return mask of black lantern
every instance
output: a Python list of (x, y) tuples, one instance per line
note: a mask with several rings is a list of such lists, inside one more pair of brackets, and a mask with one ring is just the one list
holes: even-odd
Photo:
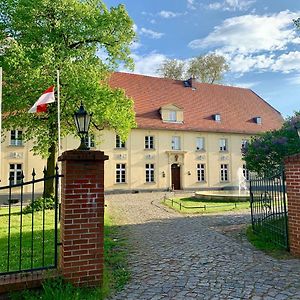
[(89, 150), (89, 146), (88, 148), (84, 140), (87, 138), (88, 134), (89, 126), (91, 119), (92, 114), (88, 114), (85, 110), (82, 103), (81, 104), (79, 110), (74, 113), (74, 119), (77, 131), (81, 139), (81, 143), (78, 149), (79, 150)]

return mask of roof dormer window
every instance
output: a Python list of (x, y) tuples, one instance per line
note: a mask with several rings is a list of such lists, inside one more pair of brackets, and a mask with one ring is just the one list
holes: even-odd
[(262, 123), (262, 118), (258, 116), (259, 117), (255, 117), (254, 120), (256, 124), (261, 125)]
[(172, 122), (176, 122), (177, 120), (176, 115), (176, 111), (169, 111), (169, 116), (168, 121)]
[(221, 122), (221, 115), (219, 114), (215, 114), (214, 113), (213, 118), (216, 122)]
[(178, 106), (174, 104), (168, 104), (161, 107), (160, 110), (161, 117), (163, 122), (172, 123), (177, 123), (182, 124), (183, 122), (183, 108)]

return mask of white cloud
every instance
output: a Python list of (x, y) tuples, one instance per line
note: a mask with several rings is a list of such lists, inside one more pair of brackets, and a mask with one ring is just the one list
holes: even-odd
[(174, 18), (179, 16), (183, 14), (179, 13), (176, 13), (171, 11), (163, 11), (165, 10), (161, 11), (157, 14), (163, 18)]
[(220, 10), (221, 9), (225, 11), (243, 11), (248, 10), (248, 9), (252, 4), (256, 2), (256, 0), (225, 0), (222, 2), (216, 2), (212, 3), (207, 6), (208, 9), (216, 10)]
[(197, 39), (190, 42), (189, 47), (194, 48), (223, 47), (223, 50), (227, 52), (236, 52), (245, 54), (254, 53), (261, 51), (265, 51), (284, 50), (289, 43), (299, 43), (299, 39), (293, 25), (292, 20), (299, 17), (300, 13), (295, 13), (288, 11), (283, 11), (276, 14), (268, 15), (247, 15), (226, 19), (220, 26), (216, 26), (213, 31), (209, 35), (202, 39)]
[(157, 72), (157, 71), (161, 65), (167, 58), (165, 55), (158, 53), (153, 52), (147, 55), (141, 56), (134, 54), (133, 53), (132, 57), (134, 60), (135, 64), (135, 68), (134, 73), (153, 76), (159, 76)]
[(250, 89), (255, 86), (259, 84), (261, 82), (239, 82), (241, 83), (237, 83), (233, 84), (233, 86), (238, 87)]
[(298, 71), (300, 68), (300, 53), (299, 51), (296, 51), (292, 52), (288, 52), (290, 53), (280, 55), (273, 66), (272, 67), (273, 70), (276, 71), (281, 71), (284, 73), (289, 73), (293, 71)]
[(140, 34), (143, 35), (147, 36), (153, 39), (160, 39), (164, 34), (165, 33), (156, 32), (152, 30), (144, 28), (143, 26), (140, 31)]
[(195, 4), (195, 0), (187, 0), (187, 7), (192, 10), (195, 10), (196, 8)]

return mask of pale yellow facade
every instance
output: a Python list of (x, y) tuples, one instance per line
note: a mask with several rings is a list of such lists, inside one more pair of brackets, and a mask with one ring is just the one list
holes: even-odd
[[(202, 132), (162, 130), (132, 129), (123, 149), (116, 146), (116, 135), (114, 131), (104, 130), (95, 136), (95, 146), (91, 149), (104, 151), (109, 156), (109, 160), (105, 162), (105, 188), (107, 192), (129, 191), (181, 189), (190, 190), (231, 188), (238, 188), (238, 169), (244, 167), (241, 152), (242, 144), (245, 140), (249, 140), (251, 136), (246, 134), (241, 134)], [(8, 133), (2, 145), (1, 162), (1, 186), (7, 185), (11, 166), (21, 166), (26, 180), (30, 180), (33, 167), (39, 178), (43, 176), (42, 170), (47, 162), (39, 156), (34, 156), (31, 150), (33, 144), (29, 142), (22, 145), (16, 145), (10, 142), (10, 133)], [(79, 145), (79, 138), (67, 137), (62, 142), (63, 147), (62, 151), (76, 149)], [(201, 146), (205, 146), (203, 150), (197, 150), (197, 139), (201, 138)], [(145, 137), (152, 137), (149, 150), (149, 142), (146, 146)], [(172, 168), (176, 168), (177, 183), (175, 180)], [(219, 150), (225, 139), (226, 149)], [(176, 141), (171, 142), (176, 136)], [(123, 169), (117, 173), (117, 169)], [(226, 164), (226, 170), (223, 169)]]

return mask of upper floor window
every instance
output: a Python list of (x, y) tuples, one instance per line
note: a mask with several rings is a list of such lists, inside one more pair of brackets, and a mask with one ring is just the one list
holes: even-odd
[(119, 136), (120, 135), (116, 135), (116, 148), (125, 148), (125, 142), (123, 142)]
[(204, 139), (203, 137), (198, 137), (196, 140), (196, 150), (205, 150), (205, 146)]
[(221, 138), (219, 141), (219, 150), (222, 151), (228, 151), (228, 146), (227, 139)]
[(13, 146), (22, 146), (23, 144), (23, 140), (22, 135), (23, 135), (22, 131), (18, 130), (12, 130), (10, 133), (10, 145)]
[(246, 168), (246, 164), (243, 164), (243, 174), (244, 178), (248, 181), (250, 178), (249, 170)]
[(225, 182), (228, 181), (228, 165), (226, 164), (221, 164), (220, 171), (220, 180), (221, 182)]
[(168, 121), (175, 122), (177, 121), (176, 115), (176, 111), (169, 111), (169, 116)]
[(180, 137), (178, 136), (173, 136), (172, 139), (172, 146), (171, 144), (172, 150), (180, 150), (181, 148), (180, 141)]
[(126, 165), (124, 164), (116, 164), (116, 183), (126, 183)]
[(16, 184), (21, 183), (22, 179), (22, 164), (10, 164), (9, 173), (9, 180), (11, 184)]
[(94, 148), (95, 146), (95, 138), (93, 134), (91, 134), (85, 137), (85, 143), (88, 148)]
[(248, 144), (249, 141), (245, 139), (246, 140), (242, 140), (241, 147), (242, 150), (246, 148)]
[(152, 136), (145, 136), (145, 149), (154, 149), (154, 137)]
[(154, 164), (150, 163), (152, 164), (147, 164), (145, 165), (146, 177), (146, 182), (154, 182)]
[(205, 180), (205, 164), (197, 164), (197, 178), (198, 182), (204, 182)]

